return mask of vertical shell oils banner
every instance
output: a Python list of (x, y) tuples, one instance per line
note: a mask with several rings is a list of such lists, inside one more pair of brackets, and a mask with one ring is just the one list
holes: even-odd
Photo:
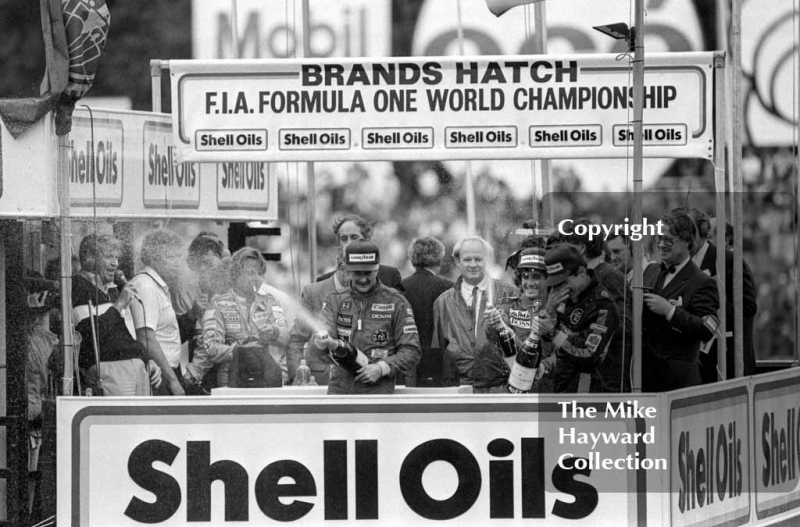
[[(606, 402), (584, 400), (577, 405), (599, 409), (594, 420), (563, 414), (558, 403), (530, 398), (441, 396), (409, 398), (375, 396), (369, 399), (261, 396), (171, 400), (58, 398), (59, 433), (58, 524), (78, 526), (189, 525), (266, 525), (276, 521), (300, 525), (416, 525), (430, 523), (452, 525), (517, 524), (550, 526), (646, 524), (651, 499), (646, 488), (656, 483), (641, 469), (611, 469), (585, 467), (594, 458), (637, 459), (662, 455), (665, 444), (612, 442), (595, 445), (569, 440), (589, 432), (629, 437), (657, 429), (657, 418), (622, 416), (625, 399), (617, 397), (615, 412), (602, 416)], [(636, 398), (643, 404), (655, 405), (655, 395)]]

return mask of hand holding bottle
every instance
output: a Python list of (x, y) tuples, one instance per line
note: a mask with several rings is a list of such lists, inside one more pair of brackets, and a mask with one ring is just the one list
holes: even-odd
[(259, 338), (259, 342), (262, 344), (268, 344), (275, 341), (279, 338), (280, 330), (276, 325), (270, 324), (258, 330)]
[(335, 346), (335, 342), (326, 331), (320, 331), (315, 333), (313, 338), (313, 342), (316, 347), (323, 350), (326, 349), (333, 349)]
[(487, 321), (491, 326), (496, 327), (502, 324), (502, 317), (500, 311), (495, 307), (491, 305), (487, 305), (484, 314)]

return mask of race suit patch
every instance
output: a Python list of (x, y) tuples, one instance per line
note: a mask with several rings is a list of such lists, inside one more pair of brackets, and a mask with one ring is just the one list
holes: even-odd
[(594, 323), (590, 325), (590, 329), (595, 332), (600, 333), (606, 333), (608, 329), (606, 326), (600, 324)]
[(254, 322), (259, 323), (264, 321), (268, 319), (270, 315), (268, 312), (259, 311), (261, 312), (257, 312), (253, 313), (252, 318)]
[(378, 360), (383, 359), (388, 356), (389, 350), (380, 348), (375, 348), (371, 350), (370, 349), (369, 354), (370, 362), (374, 362)]
[(509, 309), (509, 317), (513, 319), (514, 318), (521, 320), (531, 320), (531, 314), (529, 310)]
[(347, 301), (343, 301), (340, 308), (340, 311), (345, 312), (349, 312), (352, 308), (352, 302), (348, 300)]
[(530, 330), (531, 328), (531, 321), (529, 320), (522, 320), (512, 317), (511, 317), (509, 321), (510, 325), (521, 328), (522, 329), (526, 329)]
[(602, 336), (600, 334), (592, 333), (587, 337), (586, 342), (586, 348), (592, 353), (596, 352), (602, 340)]
[(573, 325), (577, 325), (580, 321), (581, 320), (584, 313), (584, 310), (579, 308), (574, 310), (570, 313), (569, 319), (571, 324)]
[(352, 327), (353, 314), (343, 314), (339, 313), (341, 314), (337, 314), (337, 318), (336, 323), (341, 326), (348, 327)]
[(390, 313), (372, 313), (370, 317), (371, 319), (378, 320), (387, 320), (392, 318), (392, 314)]
[(383, 304), (379, 304), (373, 303), (370, 310), (377, 312), (393, 312), (395, 309), (395, 303)]
[(415, 333), (414, 334), (418, 333), (417, 328), (415, 325), (405, 325), (403, 329), (403, 333), (407, 334), (411, 333)]
[(379, 345), (382, 345), (389, 341), (389, 331), (385, 328), (379, 328), (373, 333), (372, 338), (373, 342)]
[(353, 331), (350, 329), (338, 328), (337, 326), (337, 332), (338, 338), (343, 339), (349, 340)]
[(407, 308), (407, 310), (406, 310), (408, 315), (413, 316), (414, 314), (412, 309), (411, 308)]

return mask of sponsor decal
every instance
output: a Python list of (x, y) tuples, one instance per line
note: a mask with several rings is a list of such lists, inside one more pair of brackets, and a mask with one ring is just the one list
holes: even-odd
[(203, 333), (203, 341), (207, 343), (213, 341), (216, 335), (216, 331), (212, 329), (208, 330)]
[(544, 257), (540, 255), (523, 255), (520, 260), (519, 266), (531, 264), (545, 265)]
[(395, 303), (390, 303), (388, 304), (372, 304), (371, 309), (372, 311), (381, 312), (390, 312), (394, 311), (395, 307)]
[(372, 338), (373, 342), (379, 345), (382, 345), (389, 341), (389, 331), (385, 328), (379, 328), (373, 333)]
[(416, 323), (414, 318), (412, 317), (406, 317), (404, 323), (407, 324), (414, 324)]
[(389, 313), (372, 313), (370, 318), (372, 319), (383, 320), (391, 319), (393, 314)]
[(600, 324), (594, 323), (590, 324), (590, 328), (593, 332), (600, 333), (606, 333), (608, 328), (605, 326)]
[(548, 274), (555, 274), (564, 271), (564, 268), (560, 262), (558, 263), (552, 264), (547, 266), (547, 270)]
[(407, 310), (406, 310), (408, 315), (413, 316), (414, 314), (412, 309), (411, 308), (407, 308)]
[(596, 333), (592, 333), (587, 337), (586, 342), (586, 346), (589, 351), (593, 353), (597, 350), (602, 340), (602, 336)]
[(342, 302), (340, 309), (340, 311), (345, 312), (349, 312), (352, 308), (352, 302), (349, 300), (347, 300)]
[(352, 331), (351, 329), (345, 329), (337, 327), (337, 334), (339, 338), (346, 339), (350, 340), (349, 339), (351, 335)]
[(217, 303), (218, 307), (222, 309), (236, 309), (236, 303), (232, 301), (226, 300), (218, 300)]
[(580, 322), (584, 313), (584, 309), (574, 309), (570, 314), (570, 315), (569, 319), (571, 324), (576, 325)]
[(257, 312), (253, 313), (252, 317), (254, 322), (260, 322), (269, 318), (270, 314), (270, 313), (262, 311)]
[(222, 317), (225, 322), (237, 322), (240, 320), (239, 313), (237, 312), (222, 312)]
[(520, 320), (515, 318), (511, 318), (510, 321), (510, 325), (524, 329), (531, 329), (531, 321), (529, 320)]
[(336, 321), (337, 325), (345, 326), (346, 327), (350, 327), (352, 326), (352, 322), (353, 316), (350, 314), (341, 314), (341, 313), (337, 315), (337, 319)]
[(388, 350), (381, 348), (375, 348), (369, 351), (370, 361), (373, 362), (384, 358), (388, 356)]
[(377, 255), (374, 253), (368, 253), (364, 254), (352, 254), (348, 255), (348, 263), (375, 263), (377, 259)]
[(531, 314), (529, 310), (509, 309), (509, 316), (513, 318), (520, 320), (531, 320)]
[(418, 333), (417, 329), (415, 325), (405, 325), (403, 329), (403, 333), (407, 334), (410, 333), (414, 333), (414, 334)]
[(275, 305), (271, 307), (273, 313), (279, 314), (283, 314), (283, 308), (280, 306)]
[(242, 331), (242, 327), (241, 323), (237, 322), (229, 322), (231, 323), (226, 323), (225, 326), (226, 332), (231, 333), (238, 333)]

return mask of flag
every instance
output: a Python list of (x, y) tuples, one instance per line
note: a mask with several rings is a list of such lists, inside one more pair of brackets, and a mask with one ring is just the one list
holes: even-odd
[(486, 0), (487, 6), (494, 15), (498, 17), (500, 16), (510, 9), (514, 7), (526, 4), (530, 4), (539, 2), (544, 0)]
[(84, 96), (93, 84), (110, 25), (110, 14), (105, 0), (40, 0), (40, 7), (46, 59), (46, 71), (40, 87), (40, 97), (0, 100), (0, 115), (12, 136), (17, 137), (51, 110), (56, 109), (56, 134), (63, 135), (70, 131), (72, 112), (77, 101)]

